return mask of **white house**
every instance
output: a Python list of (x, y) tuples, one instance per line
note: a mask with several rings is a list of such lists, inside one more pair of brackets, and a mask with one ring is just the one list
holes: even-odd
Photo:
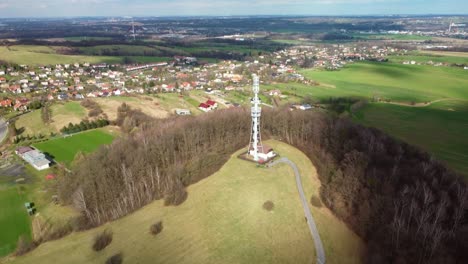
[(303, 104), (298, 108), (301, 110), (306, 111), (304, 110), (309, 110), (313, 108), (310, 104)]
[(30, 147), (20, 147), (15, 151), (17, 155), (24, 159), (26, 161), (30, 164), (37, 170), (43, 170), (49, 168), (50, 164), (50, 162), (46, 157), (44, 154), (37, 150)]
[(177, 115), (181, 115), (182, 116), (187, 115), (191, 115), (191, 111), (187, 109), (176, 109), (175, 111)]

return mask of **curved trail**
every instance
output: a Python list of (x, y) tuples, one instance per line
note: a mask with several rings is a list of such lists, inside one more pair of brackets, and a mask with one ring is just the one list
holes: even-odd
[(291, 161), (287, 157), (283, 157), (267, 165), (267, 167), (271, 167), (277, 164), (281, 163), (285, 163), (292, 167), (294, 171), (298, 192), (299, 192), (302, 204), (309, 228), (314, 241), (317, 257), (317, 263), (321, 264), (325, 264), (325, 254), (322, 242), (315, 223), (306, 198), (303, 190), (301, 178), (297, 166)]

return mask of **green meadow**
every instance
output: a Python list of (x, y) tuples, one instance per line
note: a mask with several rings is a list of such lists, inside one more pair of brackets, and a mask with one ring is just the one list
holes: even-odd
[(53, 157), (55, 161), (62, 162), (66, 164), (71, 164), (75, 157), (77, 153), (81, 152), (85, 153), (89, 153), (94, 151), (102, 145), (113, 143), (112, 142), (115, 137), (101, 130), (93, 130), (71, 135), (63, 138), (55, 139), (35, 144), (34, 146), (43, 152), (47, 153)]
[(356, 63), (348, 65), (343, 69), (338, 71), (305, 70), (301, 72), (308, 78), (320, 82), (320, 87), (313, 87), (308, 90), (314, 95), (316, 93), (318, 97), (324, 97), (351, 96), (369, 98), (377, 98), (405, 103), (418, 102), (422, 103), (435, 100), (447, 98), (468, 99), (468, 81), (467, 72), (462, 69), (449, 67), (442, 67), (411, 65), (405, 65), (393, 63)]
[[(347, 66), (340, 71), (305, 70), (301, 72), (308, 78), (320, 82), (319, 86), (310, 86), (298, 84), (280, 84), (264, 86), (268, 89), (281, 89), (287, 94), (303, 97), (309, 95), (316, 99), (326, 99), (332, 97), (353, 97), (367, 100), (378, 99), (389, 101), (392, 103), (370, 103), (364, 108), (354, 114), (353, 118), (362, 124), (378, 128), (397, 138), (419, 147), (427, 151), (456, 171), (466, 175), (468, 170), (468, 119), (468, 72), (460, 68), (411, 65), (403, 65), (399, 63), (356, 63)], [(435, 57), (441, 60), (464, 61), (464, 57)], [(429, 58), (433, 59), (434, 55), (425, 55), (417, 58), (425, 60)]]
[(22, 192), (19, 187), (8, 187), (0, 184), (0, 254), (0, 258), (10, 253), (16, 249), (16, 245), (19, 237), (23, 236), (27, 239), (31, 239), (31, 227), (30, 220), (24, 205), (27, 200), (26, 196)]

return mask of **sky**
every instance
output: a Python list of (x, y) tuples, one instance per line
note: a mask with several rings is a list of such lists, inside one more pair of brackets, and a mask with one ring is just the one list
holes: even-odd
[(403, 14), (468, 14), (468, 0), (288, 0), (205, 0), (0, 0), (0, 18), (15, 17), (47, 17), (92, 16), (228, 16), (251, 15), (380, 15)]

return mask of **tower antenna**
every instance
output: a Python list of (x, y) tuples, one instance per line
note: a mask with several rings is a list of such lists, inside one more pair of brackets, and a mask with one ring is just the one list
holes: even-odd
[(261, 110), (260, 104), (261, 102), (258, 95), (259, 91), (259, 77), (255, 74), (253, 74), (253, 85), (252, 89), (254, 94), (254, 96), (251, 101), (252, 105), (253, 105), (251, 109), (252, 125), (251, 137), (249, 147), (249, 154), (253, 157), (254, 161), (259, 162), (259, 152), (263, 154), (263, 146), (261, 140), (260, 126)]

